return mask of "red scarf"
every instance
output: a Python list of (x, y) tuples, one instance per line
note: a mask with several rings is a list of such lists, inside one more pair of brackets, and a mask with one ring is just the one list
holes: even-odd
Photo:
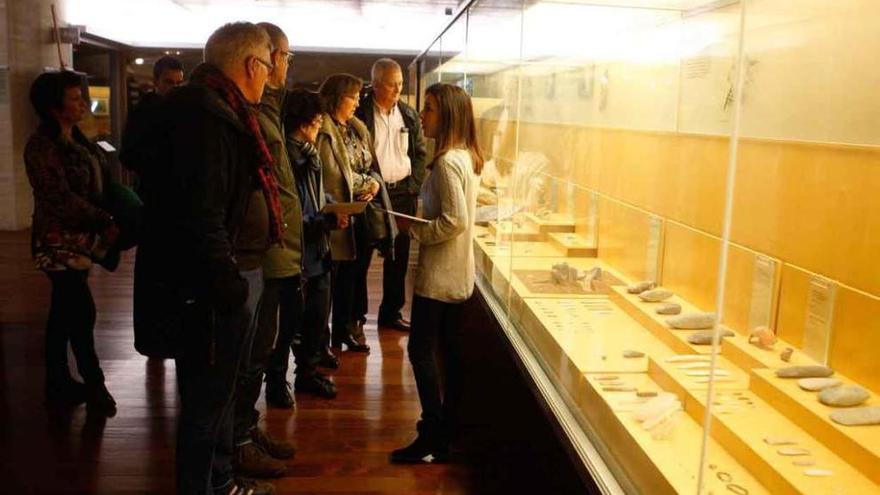
[(192, 79), (197, 80), (206, 87), (217, 92), (235, 113), (239, 120), (246, 128), (253, 139), (253, 144), (256, 149), (255, 173), (259, 181), (267, 207), (269, 216), (269, 228), (270, 242), (274, 244), (280, 244), (283, 238), (284, 228), (282, 211), (276, 178), (273, 172), (274, 160), (263, 137), (257, 117), (257, 110), (247, 102), (238, 87), (218, 69), (208, 64), (202, 64), (193, 71)]

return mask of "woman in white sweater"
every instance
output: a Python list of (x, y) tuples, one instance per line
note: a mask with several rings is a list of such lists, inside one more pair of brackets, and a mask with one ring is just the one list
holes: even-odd
[[(429, 223), (413, 223), (409, 229), (410, 235), (419, 242), (419, 256), (415, 279), (408, 353), (413, 368), (422, 409), (421, 420), (417, 423), (418, 437), (411, 445), (391, 453), (391, 462), (401, 463), (444, 462), (448, 457), (448, 443), (454, 428), (451, 416), (461, 389), (460, 343), (459, 332), (463, 304), (473, 293), (475, 273), (473, 246), (473, 232), (479, 177), (483, 162), (478, 146), (471, 102), (466, 92), (459, 87), (438, 82), (427, 89), (425, 104), (420, 116), (426, 137), (435, 139), (435, 158), (428, 167), (430, 174), (422, 186), (423, 216)], [(445, 374), (441, 391), (435, 348), (444, 361)]]

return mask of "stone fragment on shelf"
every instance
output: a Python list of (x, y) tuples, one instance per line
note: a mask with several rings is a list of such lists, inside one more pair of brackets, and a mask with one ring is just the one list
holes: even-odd
[(709, 369), (710, 370), (692, 370), (685, 373), (687, 376), (702, 377), (707, 377), (711, 376), (720, 377), (728, 377), (732, 375), (729, 371), (722, 369), (717, 369), (713, 370)]
[(602, 391), (609, 392), (635, 392), (636, 388), (632, 387), (620, 386), (608, 386), (602, 388)]
[(665, 300), (673, 296), (673, 294), (670, 290), (656, 288), (639, 293), (639, 297), (642, 301), (649, 302), (660, 302)]
[(578, 272), (577, 268), (570, 266), (566, 261), (561, 263), (553, 264), (551, 270), (551, 278), (554, 283), (562, 285), (569, 283), (575, 283), (578, 278)]
[(833, 475), (833, 471), (825, 469), (807, 469), (803, 471), (805, 475), (813, 477), (827, 477)]
[(711, 329), (714, 325), (717, 316), (713, 313), (701, 312), (695, 312), (693, 313), (687, 313), (665, 319), (666, 321), (673, 329), (696, 330)]
[(656, 313), (662, 315), (676, 315), (680, 314), (682, 309), (680, 304), (676, 303), (665, 303), (656, 308)]
[(840, 380), (833, 378), (803, 378), (798, 380), (799, 387), (808, 391), (821, 391), (825, 389), (838, 386), (842, 384)]
[(797, 447), (784, 447), (777, 450), (777, 454), (785, 456), (803, 456), (810, 455), (810, 452), (806, 449), (801, 448)]
[(632, 284), (627, 287), (627, 292), (631, 294), (638, 294), (655, 288), (657, 284), (653, 281), (641, 281), (636, 283)]
[(645, 430), (651, 432), (652, 438), (657, 439), (668, 438), (677, 423), (678, 417), (676, 413), (683, 410), (682, 404), (678, 399), (676, 395), (666, 392), (662, 392), (657, 395), (636, 408), (633, 413), (634, 418), (640, 423)]
[(646, 355), (642, 352), (633, 350), (626, 350), (624, 351), (623, 352), (623, 357), (626, 358), (631, 359), (644, 357)]
[(762, 349), (771, 350), (777, 341), (776, 335), (768, 326), (757, 326), (751, 333), (748, 340), (750, 344), (752, 344)]
[(847, 426), (857, 426), (880, 425), (880, 406), (875, 406), (871, 407), (862, 407), (835, 411), (830, 414), (830, 419), (835, 422)]
[(776, 376), (782, 378), (812, 378), (831, 377), (834, 373), (833, 369), (826, 366), (818, 365), (801, 365), (799, 366), (792, 366), (776, 370)]
[(774, 437), (766, 437), (762, 440), (769, 445), (777, 446), (792, 445), (796, 445), (797, 443), (796, 441), (790, 438), (786, 437)]
[(676, 367), (679, 369), (696, 369), (711, 368), (711, 362), (706, 361), (704, 362), (695, 362), (685, 363)]
[(819, 401), (826, 405), (834, 407), (852, 407), (860, 405), (870, 398), (870, 394), (863, 388), (856, 386), (838, 386), (823, 390), (818, 394)]
[(793, 353), (793, 348), (789, 347), (782, 351), (780, 355), (780, 359), (785, 362), (789, 362)]
[(664, 360), (669, 363), (686, 362), (708, 362), (711, 360), (711, 356), (707, 355), (697, 354), (686, 354), (684, 355), (677, 355), (668, 357)]
[[(697, 345), (711, 345), (713, 340), (714, 330), (707, 330), (694, 333), (688, 336), (687, 341), (692, 344)], [(720, 336), (722, 340), (725, 337), (730, 337), (734, 335), (732, 331), (725, 329), (720, 330), (721, 335)]]

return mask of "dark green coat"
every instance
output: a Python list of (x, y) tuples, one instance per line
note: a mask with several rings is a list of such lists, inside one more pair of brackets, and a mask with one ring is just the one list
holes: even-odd
[(274, 170), (278, 185), (284, 223), (286, 227), (282, 246), (273, 246), (267, 251), (263, 266), (265, 278), (270, 279), (284, 278), (299, 275), (301, 271), (302, 255), (302, 212), (294, 175), (290, 163), (285, 143), (285, 137), (281, 115), (281, 110), (285, 93), (285, 89), (272, 89), (267, 86), (261, 99), (259, 121), (264, 138), (275, 162)]

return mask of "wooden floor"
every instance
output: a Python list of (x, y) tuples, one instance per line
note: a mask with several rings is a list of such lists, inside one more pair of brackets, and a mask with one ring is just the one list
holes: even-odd
[[(296, 412), (266, 408), (261, 397), (259, 404), (269, 434), (294, 441), (299, 450), (285, 477), (274, 481), (280, 493), (333, 493), (338, 494), (580, 493), (577, 477), (564, 467), (565, 455), (553, 441), (540, 443), (553, 435), (537, 407), (510, 404), (530, 402), (529, 394), (515, 387), (515, 368), (503, 359), (487, 360), (485, 349), (472, 352), (480, 378), (493, 384), (472, 380), (471, 409), (477, 412), (470, 421), (471, 448), (455, 463), (427, 466), (396, 466), (387, 461), (388, 452), (411, 441), (420, 409), (412, 372), (405, 354), (407, 334), (388, 330), (377, 331), (375, 317), (381, 289), (381, 263), (376, 262), (370, 272), (371, 310), (366, 328), (371, 354), (341, 353), (341, 368), (332, 375), (340, 392), (334, 401), (298, 395)], [(151, 362), (134, 351), (131, 314), (132, 294), (132, 256), (127, 256), (115, 274), (95, 268), (90, 279), (98, 310), (96, 329), (97, 348), (109, 389), (118, 402), (118, 415), (103, 422), (86, 417), (84, 405), (67, 414), (49, 413), (43, 406), (43, 341), (49, 284), (45, 276), (31, 267), (27, 232), (0, 233), (0, 450), (0, 493), (173, 493), (174, 469), (174, 437), (177, 400), (174, 361)], [(500, 348), (493, 341), (482, 346)], [(543, 441), (534, 440), (539, 431)]]

